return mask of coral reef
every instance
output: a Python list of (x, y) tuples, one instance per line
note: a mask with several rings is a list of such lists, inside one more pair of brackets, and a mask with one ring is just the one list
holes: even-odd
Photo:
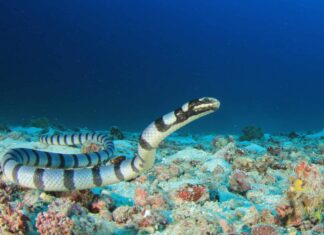
[[(36, 190), (27, 190), (8, 183), (4, 179), (0, 181), (0, 234), (170, 234), (274, 234), (322, 234), (324, 230), (323, 220), (324, 212), (324, 174), (323, 145), (324, 131), (317, 133), (280, 134), (276, 135), (265, 134), (263, 139), (249, 134), (241, 140), (239, 136), (213, 135), (174, 135), (164, 141), (157, 155), (156, 163), (150, 171), (133, 180), (101, 188), (61, 193), (47, 193)], [(28, 129), (12, 127), (10, 132), (1, 132), (0, 145), (0, 153), (4, 154), (7, 150), (18, 146), (39, 148), (51, 151), (71, 152), (75, 153), (96, 151), (102, 147), (90, 142), (81, 148), (60, 146), (48, 146), (37, 143), (37, 138), (42, 132), (38, 130), (36, 135), (32, 132), (35, 128)], [(106, 164), (115, 163), (132, 155), (136, 148), (139, 134), (125, 132), (122, 140), (115, 141), (116, 149), (115, 157)], [(122, 137), (116, 134), (115, 139)]]

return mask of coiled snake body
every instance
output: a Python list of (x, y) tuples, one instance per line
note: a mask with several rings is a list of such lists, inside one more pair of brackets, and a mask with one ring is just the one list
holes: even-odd
[(92, 140), (102, 143), (105, 147), (103, 151), (85, 154), (64, 154), (54, 153), (23, 148), (17, 148), (9, 150), (2, 158), (1, 165), (4, 176), (7, 180), (24, 187), (38, 189), (46, 191), (65, 191), (87, 189), (95, 187), (99, 187), (134, 178), (152, 167), (154, 163), (156, 150), (160, 142), (176, 130), (189, 123), (218, 109), (220, 104), (219, 101), (213, 98), (206, 97), (188, 102), (181, 107), (157, 119), (146, 128), (141, 135), (138, 145), (138, 151), (133, 158), (128, 159), (126, 158), (113, 164), (108, 165), (104, 164), (113, 157), (114, 146), (112, 141), (110, 141), (106, 135), (93, 133), (81, 134), (63, 135), (41, 136), (40, 141), (47, 144), (70, 145), (82, 144), (87, 141)]

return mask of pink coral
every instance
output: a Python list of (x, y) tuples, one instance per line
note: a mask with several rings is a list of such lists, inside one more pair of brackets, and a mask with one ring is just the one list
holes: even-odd
[(72, 234), (72, 230), (74, 226), (74, 224), (73, 220), (69, 218), (65, 215), (61, 213), (50, 211), (46, 212), (42, 212), (38, 214), (36, 221), (36, 226), (37, 230), (41, 235), (45, 235), (58, 234), (68, 235)]
[(147, 191), (141, 188), (137, 188), (135, 191), (134, 200), (136, 205), (141, 206), (150, 206), (155, 209), (160, 209), (165, 207), (166, 205), (165, 199), (164, 198), (161, 194), (157, 193), (153, 194), (154, 195), (149, 195)]
[(279, 235), (279, 234), (276, 228), (270, 225), (256, 225), (256, 226), (252, 228), (252, 235)]

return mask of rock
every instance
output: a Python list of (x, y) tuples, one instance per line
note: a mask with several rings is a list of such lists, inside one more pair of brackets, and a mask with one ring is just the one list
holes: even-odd
[(261, 139), (264, 135), (263, 130), (261, 128), (253, 126), (247, 126), (242, 129), (243, 134), (244, 135), (241, 135), (239, 139), (242, 141), (249, 141), (255, 139)]

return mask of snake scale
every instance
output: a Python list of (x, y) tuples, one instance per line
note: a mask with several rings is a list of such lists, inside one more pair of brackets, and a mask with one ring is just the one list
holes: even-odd
[(207, 97), (196, 99), (186, 103), (181, 107), (159, 118), (150, 124), (142, 133), (139, 139), (138, 150), (134, 157), (122, 159), (112, 164), (105, 164), (113, 157), (114, 145), (109, 139), (107, 135), (94, 133), (63, 135), (41, 136), (40, 141), (47, 144), (66, 145), (73, 145), (82, 144), (88, 141), (97, 141), (104, 145), (104, 150), (97, 152), (81, 154), (62, 154), (23, 148), (10, 149), (3, 157), (1, 161), (1, 165), (4, 177), (8, 180), (23, 187), (38, 189), (45, 191), (66, 191), (86, 189), (103, 186), (135, 178), (152, 167), (154, 163), (156, 150), (160, 142), (178, 129), (199, 118), (215, 111), (219, 108), (220, 102), (216, 99)]

